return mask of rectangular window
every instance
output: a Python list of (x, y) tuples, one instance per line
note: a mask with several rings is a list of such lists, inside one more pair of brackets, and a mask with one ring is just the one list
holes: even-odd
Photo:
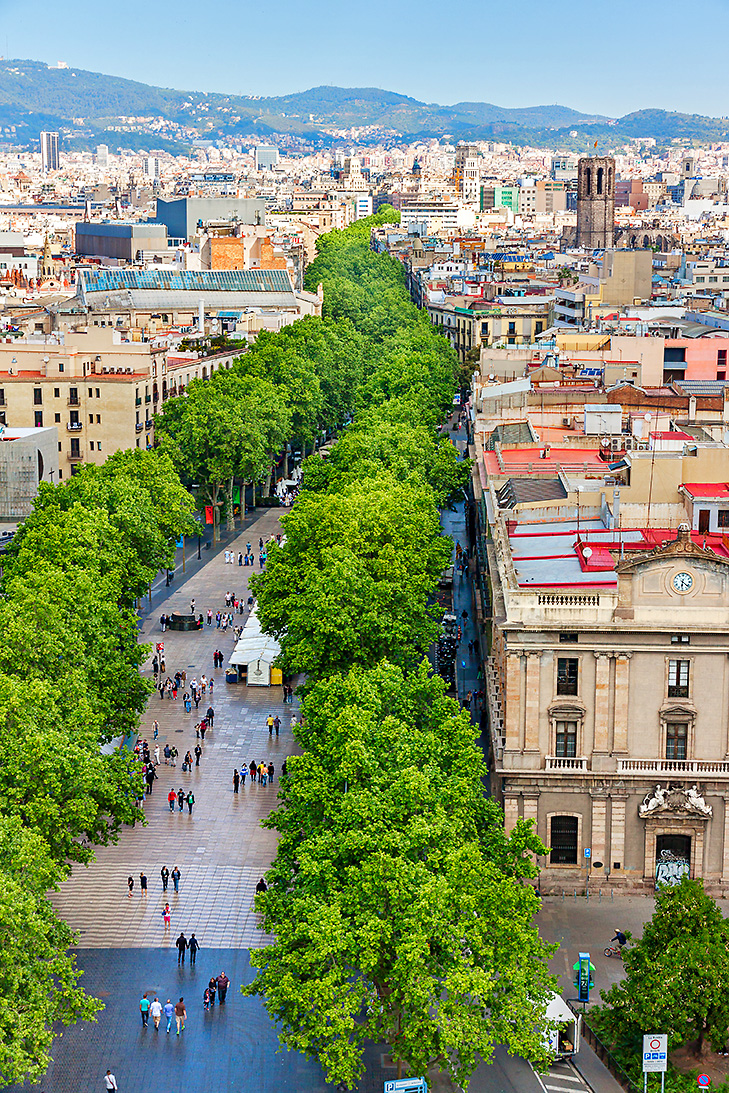
[(727, 363), (727, 349), (721, 349), (717, 351), (717, 367), (725, 367)]
[(575, 757), (577, 753), (576, 745), (577, 741), (577, 722), (573, 721), (556, 721), (555, 754), (558, 757)]
[(102, 415), (98, 414), (96, 416), (96, 422), (97, 424), (101, 424), (101, 416)]
[(92, 424), (93, 424), (94, 418), (93, 414), (89, 414), (89, 423)]
[(64, 371), (64, 363), (60, 361), (58, 365), (59, 373), (63, 373)]
[(718, 510), (718, 526), (724, 528), (729, 527), (729, 510)]
[(508, 333), (511, 334), (515, 334), (516, 332), (516, 323), (510, 321), (508, 324)]
[(42, 389), (38, 388), (33, 388), (33, 401), (34, 405), (42, 405)]
[(93, 451), (94, 449), (94, 442), (92, 441), (89, 442), (90, 450)]
[(43, 415), (42, 410), (37, 410), (34, 414), (34, 421), (35, 427), (43, 427)]
[(578, 821), (576, 817), (568, 816), (552, 816), (550, 826), (550, 864), (577, 864)]
[(60, 413), (56, 413), (54, 416), (55, 423), (60, 423), (61, 421), (61, 417)]
[(578, 640), (578, 634), (575, 632), (561, 632), (559, 635), (559, 643), (576, 643)]
[(56, 398), (60, 397), (60, 388), (56, 387), (55, 389), (54, 387), (54, 397)]
[(673, 634), (671, 637), (671, 644), (690, 644), (690, 634)]
[(95, 397), (98, 398), (100, 397), (100, 390), (101, 389), (97, 388), (95, 390)]
[(88, 390), (88, 394), (89, 398), (93, 397), (93, 388), (89, 387)]
[(78, 389), (75, 387), (71, 387), (69, 391), (69, 400), (72, 405), (79, 405)]
[(668, 723), (666, 729), (666, 759), (673, 760), (685, 760), (687, 757), (687, 749), (688, 727), (687, 723), (676, 722), (674, 723)]
[(578, 674), (579, 662), (577, 658), (567, 658), (559, 657), (557, 663), (557, 695), (578, 695)]
[(689, 679), (690, 661), (686, 660), (669, 660), (668, 685), (668, 697), (675, 698), (689, 698)]
[(4, 405), (5, 403), (5, 392), (3, 388), (0, 388), (0, 405)]
[(97, 450), (100, 451), (101, 451), (102, 447), (101, 441), (98, 441), (97, 444)]
[(78, 438), (71, 438), (71, 456), (76, 457), (80, 456), (80, 443)]

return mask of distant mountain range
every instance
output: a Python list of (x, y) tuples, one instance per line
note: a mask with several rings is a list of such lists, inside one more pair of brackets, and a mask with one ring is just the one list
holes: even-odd
[(179, 91), (73, 68), (56, 68), (30, 59), (0, 62), (0, 144), (35, 148), (42, 128), (60, 131), (65, 149), (91, 148), (105, 142), (111, 149), (186, 151), (201, 141), (237, 140), (250, 141), (273, 140), (290, 149), (435, 138), (489, 140), (575, 151), (589, 150), (597, 139), (601, 152), (618, 147), (628, 139), (652, 137), (662, 146), (677, 140), (697, 143), (729, 139), (729, 120), (652, 109), (639, 111), (617, 119), (584, 113), (559, 105), (507, 109), (487, 103), (463, 102), (448, 106), (421, 102), (408, 96), (372, 88), (319, 87), (285, 96), (267, 98)]

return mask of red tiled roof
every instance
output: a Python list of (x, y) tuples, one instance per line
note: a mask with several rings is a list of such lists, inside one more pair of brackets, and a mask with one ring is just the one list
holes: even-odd
[(682, 483), (683, 488), (688, 494), (694, 498), (711, 499), (729, 499), (729, 483)]

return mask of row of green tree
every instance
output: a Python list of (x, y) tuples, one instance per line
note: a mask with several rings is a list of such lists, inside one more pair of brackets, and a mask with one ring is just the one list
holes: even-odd
[(394, 1059), (419, 1075), (436, 1066), (465, 1086), (480, 1058), (488, 1059), (499, 1042), (539, 1064), (545, 1062), (544, 1009), (554, 983), (547, 969), (548, 952), (531, 923), (538, 903), (528, 879), (534, 875), (533, 854), (545, 852), (530, 826), (521, 821), (507, 838), (500, 808), (483, 794), (484, 764), (469, 717), (430, 671), (423, 656), (439, 629), (432, 593), (451, 556), (452, 544), (441, 532), (438, 508), (465, 485), (470, 468), (437, 429), (454, 394), (457, 362), (451, 348), (409, 300), (399, 263), (370, 249), (370, 230), (385, 214), (320, 239), (317, 258), (307, 272), (310, 286), (324, 282), (325, 324), (341, 325), (360, 346), (359, 380), (349, 399), (355, 417), (326, 459), (315, 455), (306, 460), (303, 488), (291, 513), (284, 518), (285, 542), (271, 548), (265, 572), (253, 579), (262, 624), (279, 639), (284, 670), (306, 673), (301, 725), (295, 732), (304, 754), (288, 761), (278, 810), (265, 822), (279, 833), (278, 855), (256, 904), (275, 942), (251, 956), (259, 974), (245, 992), (262, 996), (285, 1044), (320, 1060), (330, 1080), (352, 1086), (363, 1071), (365, 1042), (386, 1042)]
[(73, 937), (45, 896), (65, 878), (72, 863), (89, 863), (94, 846), (116, 841), (122, 826), (144, 821), (137, 803), (143, 793), (140, 766), (127, 748), (101, 750), (104, 744), (133, 732), (150, 690), (138, 672), (145, 650), (139, 645), (135, 604), (161, 567), (173, 563), (175, 539), (194, 530), (191, 497), (182, 486), (169, 459), (151, 451), (118, 452), (99, 467), (88, 465), (62, 486), (42, 485), (32, 513), (25, 521), (3, 559), (2, 595), (0, 599), (0, 954), (0, 1085), (40, 1076), (48, 1065), (53, 1023), (92, 1017), (101, 1006), (78, 986), (79, 972), (68, 949)]

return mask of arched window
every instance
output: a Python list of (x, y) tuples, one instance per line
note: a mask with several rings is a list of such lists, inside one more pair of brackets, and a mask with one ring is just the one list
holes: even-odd
[(603, 192), (603, 182), (604, 170), (601, 166), (597, 170), (597, 192), (600, 196)]
[(613, 193), (613, 169), (611, 166), (608, 170), (607, 191), (609, 195)]
[(592, 173), (590, 168), (586, 168), (585, 172), (586, 188), (586, 194), (589, 196), (591, 192), (591, 177)]

